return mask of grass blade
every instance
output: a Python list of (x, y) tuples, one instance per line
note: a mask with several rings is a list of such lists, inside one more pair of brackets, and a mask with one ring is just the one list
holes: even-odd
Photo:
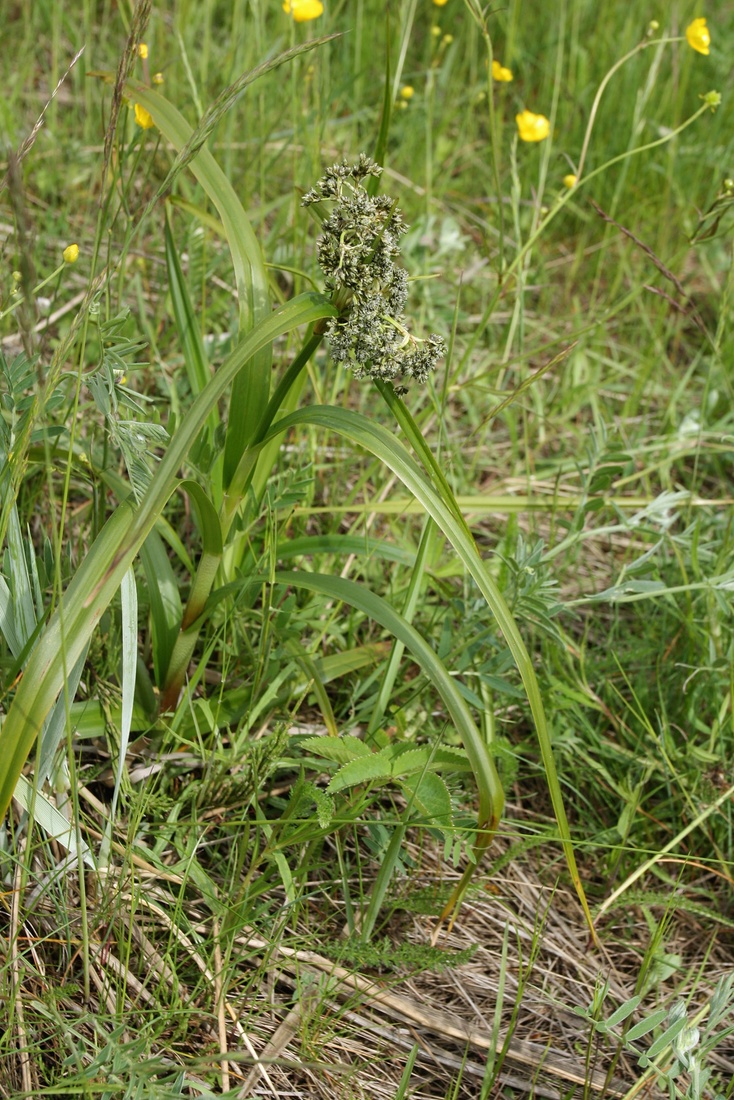
[(594, 925), (576, 863), (539, 686), (532, 663), (513, 617), (495, 581), (480, 555), (464, 520), (457, 515), (458, 504), (445, 501), (444, 494), (452, 491), (442, 476), (440, 493), (427, 481), (423, 472), (401, 443), (385, 428), (350, 410), (320, 406), (312, 406), (289, 415), (272, 426), (271, 435), (297, 425), (311, 424), (344, 436), (382, 460), (421, 502), (443, 532), (476, 582), (496, 620), (512, 653), (521, 676), (534, 720), (544, 768), (566, 862), (591, 933), (595, 939)]
[(0, 818), (6, 813), (17, 779), (47, 716), (64, 684), (65, 670), (81, 656), (98, 621), (121, 584), (122, 579), (157, 520), (176, 485), (179, 469), (212, 410), (245, 361), (280, 334), (332, 314), (334, 307), (322, 296), (310, 292), (293, 300), (258, 325), (228, 357), (186, 414), (157, 468), (146, 493), (137, 509), (128, 500), (119, 506), (95, 540), (29, 658), (24, 673), (0, 731), (3, 765), (0, 771)]
[(137, 655), (138, 623), (138, 600), (134, 572), (131, 567), (126, 573), (121, 584), (122, 635), (122, 696), (117, 768), (111, 805), (99, 856), (99, 867), (106, 867), (109, 861), (112, 833), (132, 724), (135, 690)]
[[(204, 144), (222, 118), (249, 86), (259, 78), (333, 38), (327, 36), (294, 47), (262, 63), (243, 75), (222, 93), (207, 111), (194, 130), (168, 99), (141, 82), (130, 80), (125, 85), (126, 93), (150, 112), (158, 128), (179, 153), (158, 194), (165, 193), (183, 167), (189, 166), (219, 213), (232, 256), (239, 303), (240, 337), (244, 337), (259, 321), (266, 319), (270, 311), (270, 297), (268, 277), (260, 246), (246, 213), (231, 183)], [(264, 346), (243, 367), (233, 386), (224, 455), (223, 485), (227, 486), (247, 446), (253, 439), (268, 401), (272, 355), (270, 346)]]
[(75, 857), (81, 856), (85, 864), (95, 870), (95, 862), (93, 854), (85, 843), (77, 844), (77, 832), (74, 821), (70, 821), (40, 792), (24, 776), (20, 776), (13, 796), (21, 807), (33, 817), (47, 835), (52, 838)]
[(479, 829), (490, 833), (496, 828), (502, 813), (504, 796), (496, 769), (483, 738), (476, 726), (466, 703), (443, 663), (421, 635), (384, 599), (354, 582), (344, 578), (312, 573), (278, 571), (275, 575), (276, 582), (318, 593), (353, 606), (375, 621), (406, 646), (438, 691), (460, 734), (473, 771), (479, 794)]

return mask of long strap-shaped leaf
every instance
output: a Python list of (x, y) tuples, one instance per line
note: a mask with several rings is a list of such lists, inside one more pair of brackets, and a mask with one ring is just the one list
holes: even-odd
[[(266, 318), (270, 311), (269, 283), (261, 249), (242, 203), (231, 183), (205, 144), (219, 122), (250, 85), (266, 74), (329, 41), (333, 36), (325, 36), (296, 46), (268, 59), (242, 75), (218, 96), (194, 129), (166, 97), (140, 81), (127, 80), (125, 92), (149, 111), (157, 127), (179, 154), (163, 186), (166, 192), (181, 168), (189, 167), (216, 208), (224, 227), (232, 258), (237, 289), (240, 321), (240, 338), (244, 337), (256, 323)], [(234, 382), (230, 402), (230, 413), (225, 441), (223, 478), (225, 489), (246, 448), (252, 441), (268, 400), (270, 386), (271, 348), (265, 345), (244, 367)]]
[(293, 300), (263, 321), (238, 345), (194, 402), (178, 428), (156, 470), (144, 498), (137, 507), (127, 502), (119, 506), (98, 536), (30, 656), (12, 704), (0, 729), (0, 820), (7, 811), (15, 784), (43, 723), (63, 685), (65, 669), (72, 667), (82, 652), (100, 618), (119, 587), (124, 576), (177, 484), (178, 472), (211, 411), (246, 361), (281, 334), (335, 313), (333, 307), (321, 294), (307, 293)]
[(465, 523), (457, 518), (454, 507), (445, 501), (428, 481), (423, 472), (399, 440), (384, 427), (351, 410), (325, 406), (311, 406), (293, 413), (274, 424), (268, 436), (301, 425), (314, 425), (343, 436), (372, 453), (388, 466), (422, 504), (446, 536), (478, 585), (506, 640), (521, 675), (534, 720), (546, 777), (566, 861), (592, 936), (595, 937), (593, 922), (575, 859), (573, 846), (554, 760), (550, 736), (539, 687), (532, 662), (513, 617), (493, 577), (481, 557)]
[[(240, 315), (240, 337), (244, 336), (271, 311), (267, 274), (261, 250), (242, 205), (232, 185), (209, 150), (201, 145), (188, 161), (188, 166), (215, 205), (223, 223), (233, 262)], [(225, 485), (234, 469), (262, 414), (269, 396), (271, 356), (271, 348), (266, 344), (251, 360), (243, 365), (242, 373), (235, 384), (230, 402), (230, 415), (225, 451)], [(175, 107), (164, 96), (138, 81), (129, 81), (125, 89), (150, 112), (157, 127), (179, 154), (191, 143), (197, 145), (195, 131)]]
[(344, 578), (312, 573), (278, 571), (274, 581), (321, 594), (344, 602), (360, 610), (387, 630), (411, 652), (442, 698), (460, 734), (476, 781), (479, 794), (479, 829), (494, 833), (499, 823), (504, 801), (504, 795), (496, 769), (485, 742), (473, 719), (466, 703), (442, 661), (417, 630), (384, 599), (353, 581)]

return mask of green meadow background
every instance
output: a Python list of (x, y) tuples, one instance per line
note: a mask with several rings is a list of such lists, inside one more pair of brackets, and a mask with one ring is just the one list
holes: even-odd
[[(299, 23), (274, 0), (6, 1), (3, 14), (0, 227), (0, 786), (1, 956), (0, 1096), (631, 1096), (731, 1097), (732, 771), (733, 410), (732, 264), (734, 11), (729, 4), (510, 1), (486, 10), (477, 0), (325, 0), (322, 15)], [(448, 351), (425, 386), (409, 382), (404, 395), (331, 362), (322, 330), (336, 311), (316, 260), (320, 210), (300, 203), (328, 167), (367, 154), (384, 165), (378, 191), (395, 201), (409, 226), (400, 246), (410, 283), (407, 323), (415, 337), (442, 336)], [(478, 944), (492, 953), (484, 1055), (461, 1040), (432, 1070), (415, 1028), (402, 1047), (383, 1035), (384, 1078), (374, 1076), (376, 1041), (348, 1012), (390, 1013), (373, 991), (429, 976), (434, 1030), (453, 986), (487, 971), (471, 961)], [(570, 928), (564, 965), (584, 976), (577, 990), (559, 973), (542, 992), (529, 979), (557, 912)], [(507, 1059), (522, 1041), (548, 1047), (549, 1093), (533, 1069), (508, 1075)], [(547, 139), (520, 141), (515, 116), (525, 109), (549, 118)], [(712, 42), (708, 56), (690, 47), (685, 28), (705, 17)], [(471, 920), (495, 899), (503, 918), (483, 939)], [(540, 1039), (531, 1014), (547, 993), (556, 1015)], [(553, 1081), (555, 1051), (579, 1068)], [(512, 71), (512, 81), (491, 81), (492, 59)], [(150, 111), (152, 126), (136, 124), (135, 103)], [(523, 940), (509, 916), (523, 911)], [(531, 881), (543, 907), (522, 895)]]

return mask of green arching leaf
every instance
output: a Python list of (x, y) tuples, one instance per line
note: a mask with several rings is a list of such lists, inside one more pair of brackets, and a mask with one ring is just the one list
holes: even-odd
[(122, 675), (121, 680), (122, 694), (117, 767), (110, 810), (99, 855), (99, 864), (103, 867), (108, 866), (112, 837), (112, 833), (132, 724), (134, 704), (137, 661), (138, 617), (138, 601), (134, 571), (131, 565), (123, 578), (120, 589), (121, 595), (122, 627)]
[(306, 536), (278, 542), (277, 553), (278, 558), (284, 561), (309, 555), (318, 556), (329, 554), (348, 556), (352, 555), (370, 557), (380, 560), (393, 561), (411, 567), (415, 561), (415, 552), (393, 544), (385, 540), (365, 536), (329, 533), (322, 535)]
[[(324, 406), (310, 406), (284, 417), (272, 426), (269, 437), (301, 424), (312, 424), (345, 437), (380, 458), (400, 479), (425, 508), (448, 539), (479, 587), (511, 651), (523, 682), (534, 721), (550, 795), (567, 864), (591, 932), (595, 935), (593, 922), (577, 867), (540, 690), (533, 665), (513, 617), (491, 573), (483, 561), (447, 483), (442, 476), (440, 494), (430, 483), (423, 472), (394, 434), (353, 410)], [(475, 775), (478, 761), (471, 760)], [(443, 497), (448, 494), (452, 497), (448, 503)], [(470, 746), (464, 744), (471, 756)]]
[(221, 556), (223, 549), (223, 537), (218, 513), (213, 503), (199, 484), (195, 480), (186, 479), (178, 483), (178, 488), (189, 495), (195, 513), (200, 536), (202, 540), (202, 549), (204, 553), (214, 556)]
[(186, 480), (179, 483), (179, 488), (187, 493), (192, 503), (202, 541), (202, 553), (194, 575), (186, 607), (178, 621), (172, 649), (166, 666), (161, 699), (162, 705), (166, 709), (173, 694), (177, 697), (193, 652), (198, 632), (186, 634), (190, 627), (200, 619), (207, 607), (210, 591), (220, 564), (223, 550), (223, 537), (218, 513), (212, 502), (198, 483), (192, 480)]
[(78, 688), (84, 668), (87, 652), (86, 647), (71, 669), (67, 669), (64, 690), (57, 699), (41, 731), (35, 776), (36, 787), (40, 788), (46, 780), (53, 777), (58, 762), (56, 758), (59, 749), (65, 742), (68, 725), (73, 725), (69, 708)]
[(275, 574), (276, 582), (323, 594), (330, 598), (340, 600), (362, 611), (403, 643), (431, 680), (446, 706), (463, 741), (479, 792), (479, 829), (493, 830), (499, 822), (503, 806), (504, 796), (495, 765), (464, 701), (453, 679), (435, 653), (422, 636), (395, 611), (387, 601), (350, 580), (318, 574), (279, 572)]
[(10, 509), (7, 536), (7, 555), (10, 584), (11, 602), (13, 609), (13, 620), (16, 632), (24, 645), (32, 636), (37, 624), (37, 619), (32, 586), (18, 513), (17, 506), (14, 502)]
[[(438, 530), (429, 517), (424, 524), (423, 532), (410, 576), (407, 595), (402, 607), (402, 614), (407, 621), (412, 623), (424, 584), (426, 565)], [(403, 646), (399, 641), (392, 648), (386, 664), (378, 696), (371, 715), (368, 727), (368, 737), (372, 736), (381, 724), (388, 707), (403, 656)]]
[[(170, 292), (178, 337), (192, 393), (196, 396), (205, 386), (211, 375), (199, 326), (180, 263), (172, 232), (169, 215), (165, 222), (165, 250), (169, 292)], [(219, 422), (214, 411), (210, 417), (211, 426), (214, 430)]]
[(12, 606), (13, 602), (11, 592), (4, 578), (0, 574), (0, 633), (4, 638), (11, 653), (17, 657), (21, 654), (24, 644), (16, 631), (15, 622)]
[[(168, 280), (177, 332), (191, 391), (194, 397), (201, 392), (211, 377), (211, 372), (205, 351), (199, 325), (182, 271), (171, 228), (168, 210), (165, 225), (165, 250)], [(207, 421), (209, 440), (213, 437), (219, 422), (216, 410), (212, 410)]]
[(180, 598), (179, 583), (171, 564), (162, 539), (156, 530), (152, 530), (141, 547), (140, 556), (145, 572), (150, 609), (153, 664), (156, 684), (160, 687), (164, 682), (171, 655), (180, 626), (183, 610)]
[[(178, 157), (169, 176), (175, 176), (182, 166), (189, 166), (219, 213), (232, 256), (238, 296), (241, 338), (270, 313), (269, 281), (261, 249), (242, 204), (227, 177), (205, 145), (206, 140), (225, 113), (253, 81), (334, 37), (327, 37), (300, 44), (266, 61), (241, 77), (221, 94), (194, 130), (175, 107), (163, 96), (142, 82), (128, 79), (124, 93), (147, 109), (161, 132), (177, 151)], [(224, 454), (223, 481), (227, 488), (247, 446), (253, 441), (267, 403), (270, 389), (271, 347), (265, 345), (245, 364), (233, 384)], [(164, 186), (168, 189), (173, 180), (167, 180)]]
[(14, 796), (25, 810), (32, 813), (35, 819), (49, 837), (53, 838), (66, 850), (78, 858), (81, 856), (84, 863), (92, 869), (96, 869), (96, 863), (93, 854), (83, 840), (78, 844), (75, 823), (69, 820), (39, 791), (24, 776), (20, 776), (15, 789)]
[(139, 505), (135, 506), (127, 499), (116, 509), (86, 555), (55, 612), (29, 656), (25, 670), (0, 731), (0, 750), (5, 764), (0, 775), (0, 819), (6, 813), (17, 780), (44, 721), (63, 686), (66, 669), (71, 668), (83, 652), (99, 619), (121, 584), (122, 579), (160, 515), (177, 483), (179, 470), (209, 414), (244, 363), (261, 347), (293, 328), (333, 314), (333, 307), (323, 296), (312, 293), (301, 295), (274, 312), (237, 346), (192, 405), (173, 436)]
[[(171, 102), (165, 96), (139, 81), (129, 80), (125, 86), (125, 93), (150, 112), (158, 129), (177, 152), (182, 163), (191, 170), (216, 208), (222, 221), (232, 257), (239, 304), (241, 336), (245, 335), (269, 308), (269, 286), (262, 252), (243, 207), (232, 185), (209, 150), (200, 142), (203, 127), (201, 123), (195, 130)], [(177, 173), (178, 168), (175, 164), (173, 172)]]

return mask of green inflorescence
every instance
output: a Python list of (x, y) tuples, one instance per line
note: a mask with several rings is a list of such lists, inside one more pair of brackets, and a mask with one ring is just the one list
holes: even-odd
[(382, 168), (363, 153), (354, 165), (345, 161), (329, 168), (311, 191), (302, 197), (303, 206), (331, 200), (335, 205), (323, 224), (323, 231), (318, 243), (318, 259), (325, 276), (325, 283), (341, 312), (329, 321), (326, 332), (334, 361), (348, 366), (358, 378), (369, 377), (388, 381), (411, 378), (423, 384), (446, 349), (443, 339), (435, 334), (421, 340), (409, 332), (403, 315), (408, 293), (408, 275), (399, 264), (401, 238), (408, 228), (395, 202), (386, 196), (372, 196), (364, 185), (365, 178), (381, 176)]

